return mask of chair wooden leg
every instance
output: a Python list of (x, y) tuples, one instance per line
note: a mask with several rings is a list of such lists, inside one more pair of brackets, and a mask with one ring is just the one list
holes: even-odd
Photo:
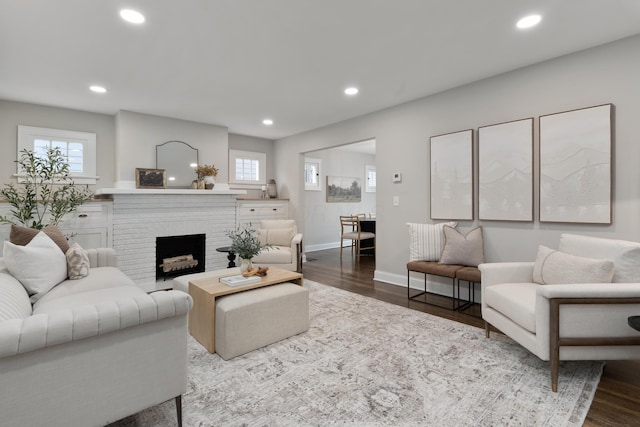
[(176, 410), (178, 425), (178, 427), (182, 427), (182, 396), (180, 395), (175, 398)]
[(485, 334), (486, 338), (490, 338), (490, 325), (486, 320), (485, 322)]
[(551, 381), (552, 391), (557, 392), (559, 372), (560, 348), (559, 314), (560, 306), (559, 302), (555, 299), (550, 299), (550, 357)]

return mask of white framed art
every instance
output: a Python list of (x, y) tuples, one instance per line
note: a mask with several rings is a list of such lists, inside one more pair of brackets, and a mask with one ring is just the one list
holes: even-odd
[(509, 122), (486, 126), (478, 128), (478, 216), (480, 220), (527, 221), (533, 221), (533, 117)]
[(539, 216), (541, 222), (585, 223), (596, 224), (612, 224), (612, 127), (613, 103), (597, 106), (542, 116), (539, 120), (540, 133), (539, 196)]
[(430, 219), (467, 220), (473, 220), (474, 212), (473, 189), (474, 185), (473, 150), (473, 129), (430, 137)]

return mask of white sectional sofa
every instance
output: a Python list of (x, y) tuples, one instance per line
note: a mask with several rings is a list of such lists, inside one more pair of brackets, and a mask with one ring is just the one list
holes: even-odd
[(0, 425), (7, 427), (18, 426), (103, 426), (175, 397), (178, 416), (177, 426), (181, 424), (181, 396), (187, 389), (187, 314), (193, 303), (189, 295), (179, 291), (156, 292), (148, 295), (117, 268), (115, 252), (111, 249), (88, 250), (91, 269), (88, 276), (78, 280), (64, 280), (32, 305), (27, 291), (8, 271), (0, 257)]

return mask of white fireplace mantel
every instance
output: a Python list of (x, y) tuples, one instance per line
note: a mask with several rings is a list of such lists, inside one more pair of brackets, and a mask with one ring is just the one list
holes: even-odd
[(103, 188), (96, 191), (96, 195), (245, 195), (247, 194), (246, 190), (215, 189), (216, 188), (210, 190), (204, 189), (199, 190), (189, 189), (146, 189), (124, 188)]

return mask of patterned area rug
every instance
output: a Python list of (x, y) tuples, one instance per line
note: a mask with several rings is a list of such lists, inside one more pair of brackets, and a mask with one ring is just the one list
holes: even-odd
[[(586, 416), (602, 372), (603, 362), (564, 362), (561, 366), (558, 393), (551, 392), (549, 366), (508, 338), (496, 333), (488, 340), (481, 329), (379, 301), (306, 280), (305, 285), (310, 291), (311, 327), (309, 331), (225, 362), (216, 354), (210, 354), (189, 336), (189, 389), (183, 397), (184, 426), (537, 426), (581, 426)], [(175, 426), (175, 406), (172, 400), (112, 424), (116, 426)]]

